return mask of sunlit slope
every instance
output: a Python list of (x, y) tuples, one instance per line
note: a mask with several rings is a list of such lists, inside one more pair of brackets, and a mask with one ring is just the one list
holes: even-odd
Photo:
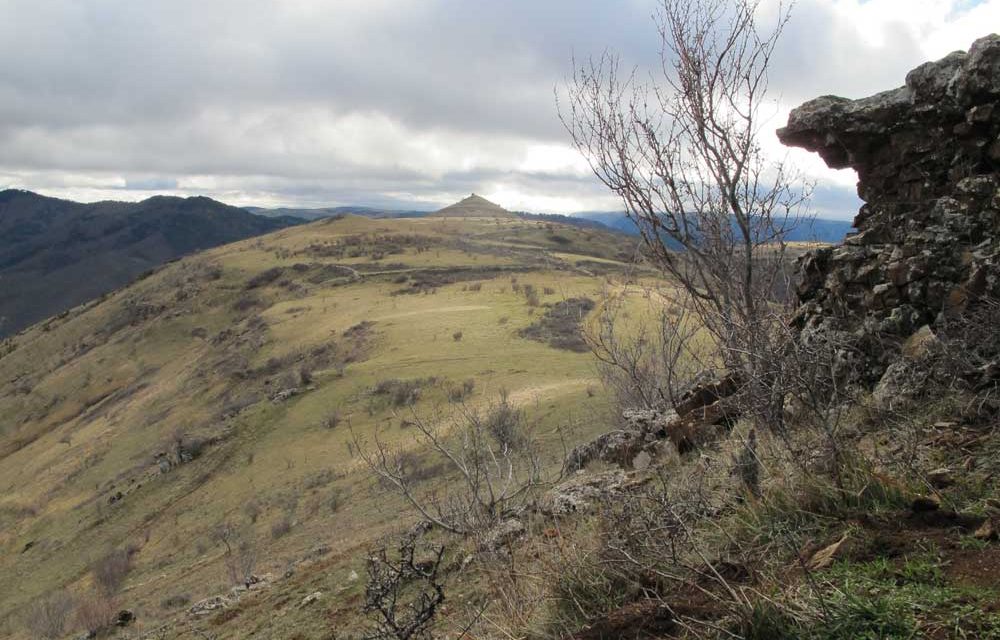
[[(354, 454), (349, 429), (411, 446), (405, 418), (412, 411), (432, 419), (447, 419), (455, 389), (472, 380), (469, 405), (485, 404), (503, 388), (540, 423), (558, 460), (563, 438), (578, 439), (606, 427), (606, 410), (590, 355), (519, 337), (519, 330), (540, 318), (551, 304), (579, 295), (598, 299), (611, 278), (625, 279), (635, 247), (632, 239), (569, 226), (493, 218), (377, 220), (349, 217), (294, 228), (217, 249), (169, 265), (122, 291), (33, 328), (0, 346), (0, 611), (11, 637), (22, 633), (16, 614), (27, 601), (64, 586), (79, 594), (89, 589), (89, 566), (111, 547), (137, 547), (120, 602), (137, 612), (140, 629), (187, 619), (182, 609), (164, 603), (173, 596), (194, 601), (229, 589), (213, 530), (226, 520), (252, 523), (259, 549), (258, 572), (277, 575), (318, 547), (329, 547), (317, 569), (277, 581), (267, 597), (290, 600), (283, 590), (337, 590), (360, 561), (359, 550), (381, 532), (400, 523), (401, 504), (376, 486)], [(284, 618), (246, 616), (255, 625), (295, 624), (308, 637), (321, 637), (327, 622), (295, 611)], [(417, 389), (411, 401), (397, 404), (392, 380)], [(213, 632), (216, 637), (240, 637), (249, 627), (237, 622)], [(346, 600), (325, 605), (332, 609), (355, 606)]]

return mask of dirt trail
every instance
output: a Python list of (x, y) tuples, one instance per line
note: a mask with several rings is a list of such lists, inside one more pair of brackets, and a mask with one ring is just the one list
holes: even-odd
[(404, 312), (382, 316), (375, 319), (377, 321), (420, 315), (437, 313), (460, 312), (476, 311), (485, 310), (489, 310), (491, 307), (483, 305), (464, 305), (460, 306), (441, 307)]

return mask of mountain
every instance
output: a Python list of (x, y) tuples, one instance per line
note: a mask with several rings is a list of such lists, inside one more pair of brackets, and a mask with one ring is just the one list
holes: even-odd
[(434, 212), (431, 216), (440, 217), (515, 217), (513, 213), (486, 199), (474, 193), (460, 201)]
[(287, 216), (310, 221), (343, 215), (356, 215), (374, 218), (401, 218), (420, 217), (431, 214), (431, 211), (415, 210), (402, 210), (370, 207), (364, 206), (340, 206), (336, 207), (304, 208), (275, 208), (271, 209), (259, 207), (243, 207), (253, 214), (268, 217), (280, 217)]
[(21, 190), (0, 191), (0, 337), (14, 333), (44, 318), (55, 315), (124, 285), (148, 270), (183, 255), (283, 228), (302, 221), (286, 217), (264, 218), (204, 197), (185, 198), (158, 196), (139, 202), (102, 202), (87, 204), (47, 197)]
[[(802, 222), (795, 228), (790, 230), (787, 235), (787, 240), (794, 242), (810, 242), (833, 243), (841, 242), (852, 229), (851, 222), (829, 219), (813, 218)], [(618, 230), (631, 235), (638, 235), (638, 229), (633, 221), (623, 212), (593, 212), (575, 212), (572, 217), (598, 222), (610, 228)]]

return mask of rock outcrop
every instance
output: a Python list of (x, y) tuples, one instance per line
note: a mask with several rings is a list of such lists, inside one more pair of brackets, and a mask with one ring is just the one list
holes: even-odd
[(821, 249), (806, 256), (800, 265), (799, 308), (795, 322), (803, 332), (832, 331), (849, 340), (861, 356), (860, 376), (873, 386), (896, 359), (906, 339), (925, 327), (934, 327), (982, 297), (1000, 295), (1000, 143), (1000, 36), (990, 35), (975, 42), (968, 52), (955, 52), (938, 61), (926, 63), (908, 73), (903, 87), (856, 101), (825, 95), (792, 110), (787, 126), (777, 132), (782, 143), (817, 152), (833, 168), (853, 167), (859, 175), (858, 194), (865, 202), (853, 223), (857, 231), (840, 246)]

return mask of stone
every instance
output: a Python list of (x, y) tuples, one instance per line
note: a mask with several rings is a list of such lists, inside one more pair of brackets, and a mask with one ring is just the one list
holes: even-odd
[(133, 611), (126, 609), (122, 609), (117, 614), (115, 620), (115, 626), (120, 627), (127, 627), (135, 621), (136, 617)]
[(951, 469), (947, 468), (938, 468), (927, 473), (926, 477), (931, 486), (937, 489), (942, 489), (954, 484), (954, 475)]
[(516, 518), (508, 518), (495, 526), (489, 531), (485, 535), (480, 545), (481, 550), (495, 551), (507, 546), (525, 534), (527, 529), (523, 522)]
[(558, 516), (589, 511), (599, 502), (618, 494), (626, 483), (626, 475), (621, 469), (595, 474), (579, 472), (550, 490), (539, 499), (538, 510), (545, 515)]
[(199, 616), (208, 615), (222, 609), (226, 608), (230, 604), (230, 600), (222, 596), (216, 595), (204, 599), (191, 606), (188, 611), (190, 615)]
[(931, 495), (927, 496), (918, 496), (914, 498), (911, 504), (911, 510), (916, 513), (922, 513), (936, 511), (940, 509), (941, 503), (940, 498), (935, 495)]
[(322, 598), (323, 594), (321, 591), (316, 591), (304, 597), (301, 602), (301, 606), (307, 606), (312, 604), (318, 601)]
[(976, 539), (988, 541), (996, 541), (1000, 536), (996, 522), (993, 518), (987, 518), (975, 531), (973, 535)]
[(858, 193), (865, 202), (855, 219), (856, 232), (840, 246), (808, 253), (798, 261), (797, 291), (799, 307), (793, 317), (796, 329), (821, 328), (853, 337), (851, 347), (860, 355), (855, 380), (872, 390), (897, 358), (925, 351), (934, 341), (940, 321), (986, 297), (1000, 296), (1000, 236), (997, 232), (1000, 174), (1000, 38), (992, 34), (973, 43), (968, 52), (957, 52), (917, 67), (906, 76), (904, 86), (857, 100), (826, 95), (795, 108), (778, 136), (783, 143), (816, 152), (833, 168), (854, 168), (859, 176)]

